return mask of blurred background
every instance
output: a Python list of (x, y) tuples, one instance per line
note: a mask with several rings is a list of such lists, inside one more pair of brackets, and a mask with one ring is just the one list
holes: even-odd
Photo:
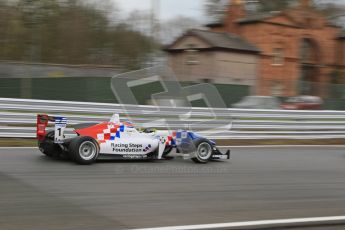
[[(163, 0), (0, 0), (0, 97), (79, 101), (110, 102), (118, 102), (110, 89), (110, 78), (117, 74), (158, 65), (169, 65), (183, 85), (190, 85), (207, 82), (216, 86), (223, 98), (227, 106), (239, 108), (330, 109), (345, 110), (345, 33), (343, 29), (345, 22), (345, 1), (303, 0)], [(135, 91), (138, 101), (142, 104), (150, 103), (151, 94), (164, 91), (158, 82), (141, 86)]]

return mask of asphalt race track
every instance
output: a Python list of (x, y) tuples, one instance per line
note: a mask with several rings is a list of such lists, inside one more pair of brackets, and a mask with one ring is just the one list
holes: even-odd
[(188, 160), (176, 159), (169, 161), (147, 162), (125, 162), (103, 161), (91, 166), (78, 166), (71, 162), (52, 160), (42, 155), (36, 149), (0, 149), (0, 230), (37, 229), (93, 229), (123, 229), (183, 225), (205, 224), (273, 219), (336, 216), (345, 215), (345, 147), (287, 147), (283, 148), (233, 148), (232, 153), (232, 160), (227, 162), (212, 162), (206, 165), (198, 165)]

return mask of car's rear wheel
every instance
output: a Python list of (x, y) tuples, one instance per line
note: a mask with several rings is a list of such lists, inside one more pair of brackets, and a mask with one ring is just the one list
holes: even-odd
[(212, 145), (208, 142), (204, 140), (200, 141), (195, 144), (196, 149), (195, 153), (195, 157), (192, 158), (193, 161), (197, 163), (201, 163), (204, 164), (210, 161), (213, 152)]
[(83, 165), (88, 165), (94, 163), (94, 161), (98, 158), (99, 152), (99, 147), (97, 143), (93, 138), (89, 137), (78, 137), (71, 141), (69, 148), (71, 158), (77, 163)]

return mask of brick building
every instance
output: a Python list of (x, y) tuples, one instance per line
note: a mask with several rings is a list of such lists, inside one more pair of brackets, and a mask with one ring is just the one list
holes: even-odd
[(256, 84), (257, 66), (259, 50), (257, 47), (244, 40), (240, 37), (234, 34), (226, 33), (221, 33), (194, 29), (187, 32), (166, 49), (170, 54), (170, 65), (179, 79), (185, 81), (189, 81), (210, 82), (222, 84), (246, 85), (254, 88)]
[[(243, 53), (257, 55), (257, 64), (255, 78), (255, 94), (268, 95), (291, 96), (301, 94), (319, 95), (325, 97), (329, 95), (329, 88), (325, 86), (330, 83), (345, 83), (342, 78), (345, 68), (345, 37), (342, 33), (342, 29), (328, 21), (324, 15), (312, 6), (309, 0), (300, 0), (298, 4), (283, 11), (279, 12), (273, 12), (257, 15), (247, 15), (243, 1), (239, 0), (232, 0), (225, 16), (221, 22), (213, 23), (208, 25), (209, 29), (208, 32), (216, 36), (220, 34), (226, 34), (229, 36), (237, 36), (247, 44), (252, 47), (256, 47), (259, 53), (251, 52), (240, 52), (241, 46), (238, 51), (233, 49), (224, 50), (228, 53), (236, 54)], [(187, 33), (170, 46), (167, 50), (171, 55), (170, 61), (176, 65), (172, 68), (177, 68), (182, 67), (177, 65), (176, 46), (182, 40), (188, 38)], [(239, 73), (249, 66), (243, 64), (244, 62), (248, 64), (248, 59), (243, 59), (236, 67)], [(205, 51), (197, 45), (189, 44), (189, 48), (185, 46), (184, 51), (188, 51), (192, 48), (199, 51)], [(211, 75), (213, 81), (218, 82), (217, 75)], [(221, 76), (227, 76), (228, 70), (225, 68)], [(211, 60), (216, 56), (208, 55)], [(231, 85), (231, 80), (227, 82)]]

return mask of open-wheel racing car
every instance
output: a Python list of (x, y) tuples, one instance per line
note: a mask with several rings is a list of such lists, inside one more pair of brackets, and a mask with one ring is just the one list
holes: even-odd
[[(200, 136), (193, 132), (189, 131), (161, 131), (147, 130), (140, 132), (129, 122), (121, 122), (118, 114), (115, 114), (110, 121), (97, 124), (81, 124), (76, 126), (74, 130), (75, 135), (68, 137), (65, 136), (65, 131), (67, 124), (67, 118), (63, 117), (54, 117), (43, 114), (37, 115), (37, 132), (38, 146), (41, 152), (46, 155), (52, 157), (63, 157), (68, 158), (74, 161), (78, 164), (86, 165), (94, 163), (98, 159), (102, 158), (115, 159), (139, 160), (140, 159), (153, 160), (170, 159), (169, 153), (174, 149), (186, 159), (191, 159), (197, 163), (206, 163), (212, 160), (223, 160), (230, 159), (230, 149), (225, 153), (221, 153), (217, 147), (215, 142)], [(55, 122), (55, 128), (51, 131), (47, 131), (48, 121)]]

